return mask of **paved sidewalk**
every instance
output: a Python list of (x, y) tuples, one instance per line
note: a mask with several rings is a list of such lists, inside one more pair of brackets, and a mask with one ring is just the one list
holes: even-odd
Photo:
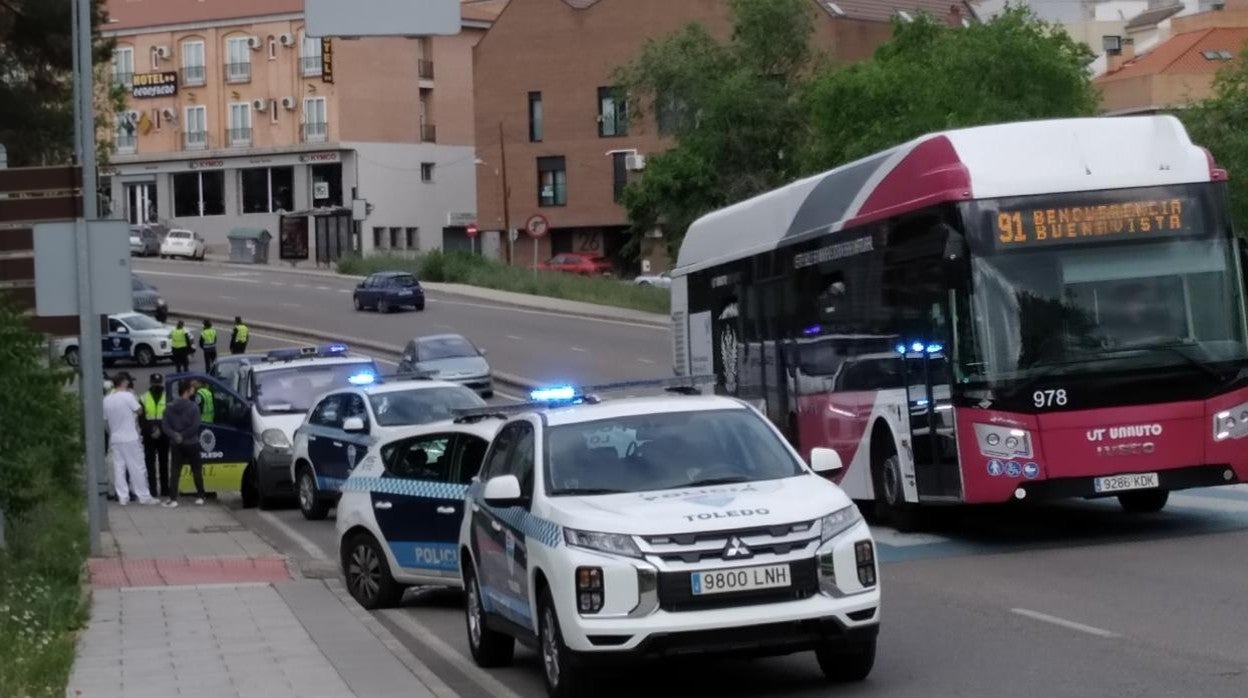
[(288, 697), (387, 696), (455, 698), (455, 694), (398, 643), (342, 592), (341, 585), (294, 578), (284, 558), (217, 503), (173, 509), (109, 503), (111, 535), (105, 534), (105, 557), (91, 559), (92, 605), (89, 625), (80, 638), (67, 696), (87, 698), (178, 696), (284, 698)]

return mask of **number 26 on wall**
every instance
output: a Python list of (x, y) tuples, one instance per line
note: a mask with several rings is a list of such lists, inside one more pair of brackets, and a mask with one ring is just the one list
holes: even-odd
[(1002, 213), (998, 214), (998, 219), (999, 239), (1002, 244), (1017, 243), (1025, 242), (1027, 238), (1023, 226), (1022, 213), (1016, 212), (1014, 213)]

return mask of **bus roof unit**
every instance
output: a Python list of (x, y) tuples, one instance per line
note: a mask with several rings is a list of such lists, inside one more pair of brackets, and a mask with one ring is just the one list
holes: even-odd
[(925, 135), (909, 142), (703, 216), (691, 225), (682, 244), (674, 276), (792, 244), (806, 239), (948, 201), (1019, 196), (1066, 191), (1089, 191), (1203, 182), (1226, 178), (1225, 172), (1217, 169), (1208, 151), (1192, 143), (1180, 121), (1172, 115), (1066, 119), (1008, 123)]

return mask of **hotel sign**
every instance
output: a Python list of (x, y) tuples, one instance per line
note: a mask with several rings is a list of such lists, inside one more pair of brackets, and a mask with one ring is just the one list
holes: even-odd
[(334, 68), (332, 39), (326, 37), (321, 38), (322, 48), (322, 82), (329, 84), (334, 84), (334, 77), (333, 68)]
[(176, 71), (156, 72), (133, 75), (132, 97), (137, 99), (176, 96), (178, 89), (178, 75)]

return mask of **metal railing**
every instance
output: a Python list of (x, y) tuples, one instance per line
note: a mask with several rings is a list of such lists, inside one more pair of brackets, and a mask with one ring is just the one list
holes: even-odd
[(196, 66), (186, 66), (182, 68), (181, 75), (182, 81), (184, 86), (191, 86), (204, 85), (206, 81), (206, 68), (202, 65)]
[(251, 62), (244, 62), (242, 63), (227, 63), (225, 67), (227, 83), (243, 83), (251, 81)]
[(113, 71), (113, 85), (128, 88), (132, 87), (134, 72), (121, 72)]
[(429, 123), (425, 123), (420, 125), (421, 141), (424, 142), (433, 143), (437, 142), (437, 136), (436, 125)]
[(207, 148), (208, 142), (208, 135), (206, 131), (189, 131), (184, 133), (184, 148), (187, 150), (203, 150)]
[(303, 124), (303, 140), (310, 143), (327, 141), (328, 125), (324, 122), (312, 122)]
[(132, 154), (136, 151), (137, 145), (137, 135), (133, 134), (117, 133), (115, 140), (115, 145), (117, 153), (122, 154)]
[(229, 145), (233, 147), (244, 146), (250, 146), (252, 142), (252, 128), (231, 128), (227, 130), (227, 137)]
[(304, 77), (313, 77), (322, 75), (323, 65), (323, 59), (321, 55), (313, 55), (311, 56), (302, 56), (300, 62), (301, 68), (301, 72)]
[(429, 80), (433, 80), (435, 75), (434, 70), (434, 64), (431, 60), (419, 59), (418, 62), (418, 73), (420, 79)]

